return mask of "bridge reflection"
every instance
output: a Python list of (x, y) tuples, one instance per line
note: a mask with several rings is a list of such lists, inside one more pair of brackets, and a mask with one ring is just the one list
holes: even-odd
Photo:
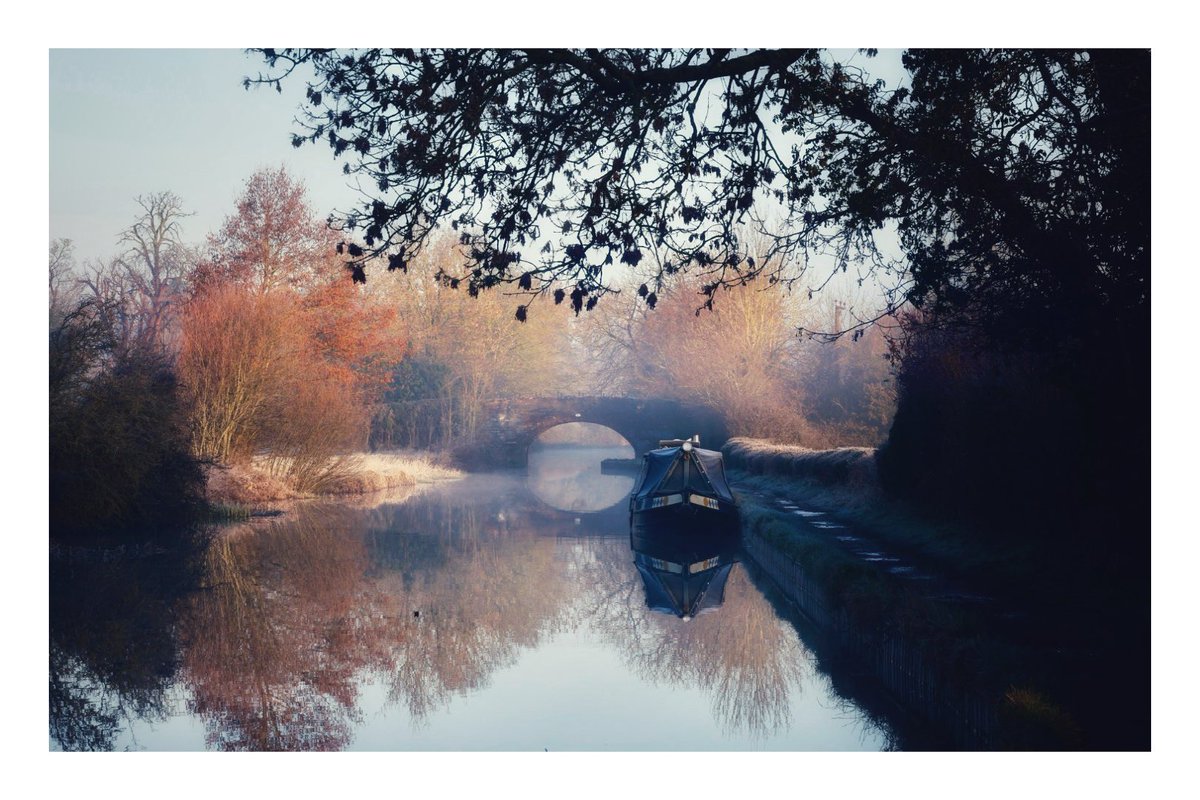
[(633, 450), (629, 445), (605, 447), (556, 445), (558, 446), (535, 446), (530, 450), (525, 482), (534, 496), (549, 507), (570, 513), (588, 514), (614, 508), (625, 509), (634, 478), (628, 474), (606, 474), (602, 469), (603, 459), (631, 457)]

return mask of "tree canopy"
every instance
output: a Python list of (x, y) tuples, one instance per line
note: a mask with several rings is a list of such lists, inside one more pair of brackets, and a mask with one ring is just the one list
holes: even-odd
[[(904, 52), (905, 80), (893, 87), (818, 50), (648, 49), (264, 50), (267, 71), (245, 83), (276, 85), (295, 72), (310, 73), (306, 109), (292, 143), (326, 142), (368, 189), (363, 204), (339, 219), (353, 277), (364, 281), (367, 260), (385, 256), (389, 269), (402, 269), (439, 226), (457, 230), (468, 258), (461, 271), (442, 278), (473, 293), (507, 282), (530, 295), (551, 292), (580, 310), (611, 289), (605, 265), (640, 263), (651, 251), (665, 253), (654, 278), (638, 291), (653, 305), (660, 279), (679, 270), (700, 273), (710, 303), (716, 287), (765, 274), (768, 280), (798, 280), (810, 263), (898, 270), (900, 281), (889, 301), (989, 320), (1083, 309), (1080, 324), (1147, 306), (1149, 286), (1149, 53), (1144, 51), (912, 50)], [(772, 248), (752, 254), (739, 234), (774, 214)], [(897, 263), (880, 243), (897, 238), (903, 255)]]

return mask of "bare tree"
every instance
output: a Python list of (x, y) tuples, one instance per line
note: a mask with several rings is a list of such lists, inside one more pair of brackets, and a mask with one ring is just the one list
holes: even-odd
[(70, 239), (60, 238), (52, 241), (49, 247), (49, 316), (51, 329), (56, 327), (63, 319), (80, 301), (79, 288), (75, 274), (74, 244)]
[(105, 260), (94, 259), (87, 262), (78, 280), (78, 284), (84, 296), (95, 308), (100, 322), (110, 334), (114, 353), (127, 352), (139, 338), (140, 325), (134, 310), (136, 306), (133, 296), (133, 290), (125, 270), (116, 257)]
[(179, 198), (170, 191), (135, 198), (142, 211), (130, 226), (121, 233), (120, 240), (125, 249), (122, 253), (106, 260), (94, 260), (88, 263), (78, 281), (86, 299), (92, 299), (102, 308), (120, 350), (140, 345), (163, 351), (171, 345), (171, 327), (177, 303), (182, 293), (192, 254), (181, 238), (180, 221), (186, 216)]
[(116, 261), (123, 273), (137, 323), (137, 336), (142, 342), (163, 346), (167, 344), (167, 331), (188, 265), (188, 252), (180, 237), (180, 221), (186, 216), (180, 198), (171, 192), (160, 192), (135, 198), (143, 213), (121, 234), (120, 242), (128, 248)]

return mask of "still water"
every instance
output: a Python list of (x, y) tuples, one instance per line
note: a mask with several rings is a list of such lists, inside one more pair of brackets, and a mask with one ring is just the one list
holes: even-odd
[(887, 725), (838, 693), (767, 584), (740, 555), (699, 591), (705, 600), (682, 617), (664, 604), (631, 550), (625, 501), (634, 477), (600, 473), (600, 459), (629, 457), (629, 449), (552, 447), (531, 454), (529, 471), (475, 475), (389, 500), (307, 504), (281, 517), (224, 527), (196, 557), (185, 562), (150, 553), (104, 559), (75, 553), (51, 559), (50, 749), (179, 750), (563, 751), (878, 750), (896, 746)]

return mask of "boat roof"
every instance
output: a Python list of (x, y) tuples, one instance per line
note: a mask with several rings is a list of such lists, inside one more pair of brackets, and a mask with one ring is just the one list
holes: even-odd
[[(664, 491), (679, 491), (685, 488), (713, 495), (718, 499), (733, 503), (734, 499), (724, 474), (723, 457), (721, 452), (694, 447), (685, 450), (682, 446), (661, 447), (647, 452), (643, 459), (643, 470), (632, 494), (634, 498), (639, 499)], [(683, 485), (683, 473), (677, 465), (686, 457), (691, 457), (691, 463), (697, 467), (688, 477), (687, 487)]]

